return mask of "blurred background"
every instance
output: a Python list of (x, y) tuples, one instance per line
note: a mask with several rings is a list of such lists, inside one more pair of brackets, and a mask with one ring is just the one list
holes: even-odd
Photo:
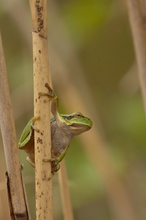
[[(134, 52), (132, 39), (125, 1), (119, 0), (48, 0), (48, 22), (49, 60), (53, 86), (60, 100), (59, 107), (59, 112), (64, 113), (71, 113), (75, 111), (79, 111), (93, 120), (93, 128), (88, 132), (74, 139), (71, 144), (65, 159), (67, 167), (68, 177), (68, 182), (70, 189), (75, 220), (133, 220), (135, 219), (146, 220), (146, 146), (146, 124), (143, 105), (138, 78), (138, 72)], [(10, 88), (15, 118), (17, 135), (18, 139), (25, 125), (33, 114), (33, 86), (32, 47), (31, 36), (32, 28), (30, 10), (28, 1), (8, 0), (2, 0), (0, 10), (0, 23), (4, 49)], [(23, 152), (19, 152), (21, 162), (24, 166), (24, 180), (26, 184), (30, 210), (33, 220), (35, 218), (34, 173), (34, 169), (26, 162), (26, 154)], [(0, 141), (0, 219), (9, 219), (8, 214), (5, 175), (6, 168), (3, 150), (2, 141)], [(53, 180), (53, 186), (54, 220), (62, 220), (63, 216), (58, 178), (56, 174)]]

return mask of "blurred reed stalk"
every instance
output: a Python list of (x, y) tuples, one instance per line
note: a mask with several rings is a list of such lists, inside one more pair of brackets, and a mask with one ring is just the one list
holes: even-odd
[(8, 83), (7, 74), (4, 55), (2, 43), (1, 34), (0, 35), (0, 119), (1, 117), (0, 124), (4, 148), (7, 170), (7, 179), (8, 197), (10, 208), (10, 216), (12, 220), (29, 220), (31, 219), (29, 213), (25, 191), (21, 171), (22, 169), (19, 160), (18, 151), (18, 147), (16, 139), (16, 134), (14, 120), (13, 112), (12, 107), (10, 95)]
[(146, 113), (146, 1), (144, 0), (127, 0), (127, 5), (129, 17), (132, 33), (134, 45), (136, 58), (138, 66), (139, 71), (138, 74), (139, 76), (141, 89), (143, 100), (145, 111), (145, 115)]
[(70, 194), (67, 178), (67, 173), (64, 159), (61, 163), (61, 167), (59, 171), (58, 172), (60, 187), (62, 203), (63, 210), (64, 220), (72, 220), (74, 219), (73, 214), (73, 212), (71, 202)]

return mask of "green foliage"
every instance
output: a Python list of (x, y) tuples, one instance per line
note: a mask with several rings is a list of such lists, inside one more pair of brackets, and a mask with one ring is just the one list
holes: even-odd
[(97, 1), (93, 0), (89, 1), (88, 0), (84, 1), (80, 0), (81, 1), (71, 1), (67, 3), (62, 6), (62, 14), (64, 18), (70, 32), (73, 38), (80, 47), (86, 40), (87, 39), (94, 34), (96, 30), (99, 30), (108, 18), (109, 14), (110, 5), (111, 1)]

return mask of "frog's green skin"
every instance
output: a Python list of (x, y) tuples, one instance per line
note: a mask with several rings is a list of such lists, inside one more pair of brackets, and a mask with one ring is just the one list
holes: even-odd
[[(57, 106), (56, 101), (52, 101), (52, 111), (53, 115), (50, 120), (51, 122), (51, 152), (52, 158), (51, 162), (52, 168), (52, 173), (57, 172), (60, 167), (59, 162), (63, 159), (65, 155), (69, 145), (73, 137), (91, 129), (92, 125), (92, 121), (88, 118), (82, 115), (81, 113), (77, 112), (70, 114), (59, 114), (57, 110)], [(28, 155), (27, 159), (33, 167), (34, 165), (35, 167), (34, 150), (34, 127), (33, 129), (34, 121), (38, 118), (36, 117), (30, 119), (30, 120), (27, 124), (22, 133), (19, 142), (19, 148), (23, 150), (25, 150)]]

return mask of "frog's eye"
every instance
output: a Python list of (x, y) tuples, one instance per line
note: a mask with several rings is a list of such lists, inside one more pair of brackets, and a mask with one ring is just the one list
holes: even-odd
[(75, 118), (83, 118), (84, 117), (81, 113), (77, 113), (75, 116)]
[(69, 116), (63, 116), (63, 118), (67, 120), (70, 120), (75, 116), (71, 115)]

